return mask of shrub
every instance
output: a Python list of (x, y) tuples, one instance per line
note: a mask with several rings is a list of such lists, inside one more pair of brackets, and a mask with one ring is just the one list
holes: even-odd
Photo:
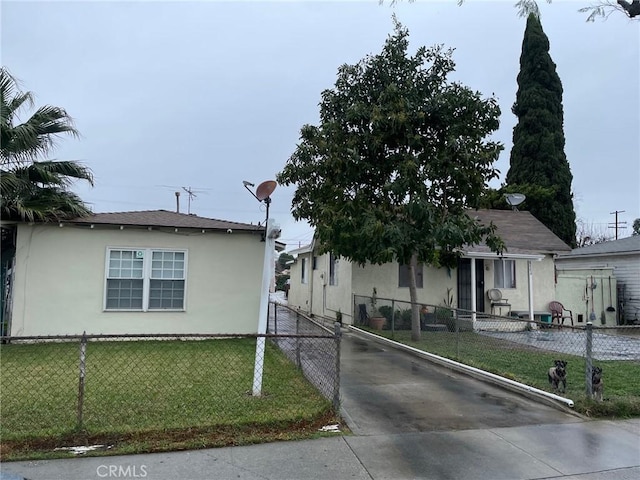
[(385, 327), (387, 329), (391, 329), (393, 313), (393, 311), (392, 307), (387, 305), (382, 305), (378, 310), (380, 314), (386, 318), (386, 322)]

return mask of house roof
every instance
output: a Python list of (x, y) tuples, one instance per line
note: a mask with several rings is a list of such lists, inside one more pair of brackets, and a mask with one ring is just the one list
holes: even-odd
[[(529, 212), (525, 211), (501, 210), (491, 210), (485, 209), (468, 211), (468, 213), (472, 218), (476, 217), (482, 224), (487, 225), (492, 222), (497, 228), (497, 234), (503, 239), (508, 254), (548, 254), (564, 252), (568, 252), (572, 249)], [(490, 249), (484, 244), (465, 248), (466, 252), (488, 253)]]
[(631, 254), (640, 254), (640, 235), (636, 235), (628, 237), (600, 243), (579, 248), (574, 249), (570, 252), (562, 255), (562, 258), (568, 258), (592, 256)]
[[(503, 240), (507, 249), (506, 254), (525, 256), (545, 254), (553, 254), (563, 252), (570, 252), (571, 248), (529, 212), (525, 211), (501, 210), (484, 210), (471, 210), (467, 212), (472, 218), (476, 217), (482, 224), (487, 225), (492, 222), (497, 228), (497, 233)], [(465, 254), (493, 254), (487, 245), (482, 244), (464, 248)], [(293, 255), (311, 252), (314, 247), (313, 243), (288, 252)]]
[(297, 255), (311, 252), (313, 249), (313, 243), (288, 251), (290, 252), (286, 252), (292, 255)]
[(126, 226), (182, 228), (217, 230), (229, 230), (254, 231), (258, 232), (264, 230), (263, 226), (228, 221), (208, 218), (190, 214), (177, 213), (165, 210), (152, 210), (150, 211), (140, 211), (105, 213), (98, 213), (61, 222), (66, 223), (84, 225), (109, 225)]

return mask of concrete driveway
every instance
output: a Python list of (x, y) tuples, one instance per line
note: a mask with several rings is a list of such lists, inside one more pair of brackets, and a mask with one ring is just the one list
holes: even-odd
[(575, 423), (583, 420), (571, 412), (552, 407), (454, 371), (351, 333), (344, 333), (341, 351), (341, 394), (343, 415), (354, 432), (359, 435), (370, 435), (418, 432), (463, 430), (530, 425)]

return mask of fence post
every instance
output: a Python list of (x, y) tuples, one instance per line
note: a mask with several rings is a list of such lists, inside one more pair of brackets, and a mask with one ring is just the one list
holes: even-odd
[[(456, 308), (455, 310), (452, 310), (453, 314), (455, 317), (455, 323), (456, 345), (456, 358), (459, 362), (460, 360), (460, 350), (459, 346), (460, 342), (459, 318), (459, 312)], [(473, 322), (472, 320), (472, 324), (473, 326)]]
[(335, 369), (334, 384), (333, 401), (333, 406), (336, 413), (339, 413), (340, 405), (340, 359), (341, 337), (341, 326), (337, 321), (334, 325), (335, 339), (336, 356)]
[(391, 326), (391, 330), (392, 338), (394, 337), (395, 329), (395, 301), (396, 300), (392, 299)]
[(278, 305), (276, 304), (274, 304), (274, 332), (276, 335), (278, 330), (277, 327), (277, 317)]
[(300, 347), (299, 329), (300, 323), (300, 316), (298, 312), (296, 312), (296, 364), (298, 368), (301, 368)]
[(593, 326), (592, 322), (587, 322), (586, 327), (586, 369), (585, 373), (586, 387), (586, 393), (588, 397), (592, 397), (593, 392), (592, 389), (592, 353), (593, 331)]
[(78, 397), (77, 408), (77, 430), (81, 430), (83, 426), (83, 409), (85, 385), (86, 365), (86, 346), (87, 340), (86, 335), (86, 331), (84, 331), (80, 341), (79, 370)]

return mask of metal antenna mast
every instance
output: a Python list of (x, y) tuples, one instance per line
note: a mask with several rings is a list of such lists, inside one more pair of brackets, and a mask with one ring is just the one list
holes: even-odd
[(191, 188), (192, 187), (182, 187), (182, 188), (188, 195), (188, 214), (190, 214), (190, 210), (191, 200), (197, 198), (197, 196)]

